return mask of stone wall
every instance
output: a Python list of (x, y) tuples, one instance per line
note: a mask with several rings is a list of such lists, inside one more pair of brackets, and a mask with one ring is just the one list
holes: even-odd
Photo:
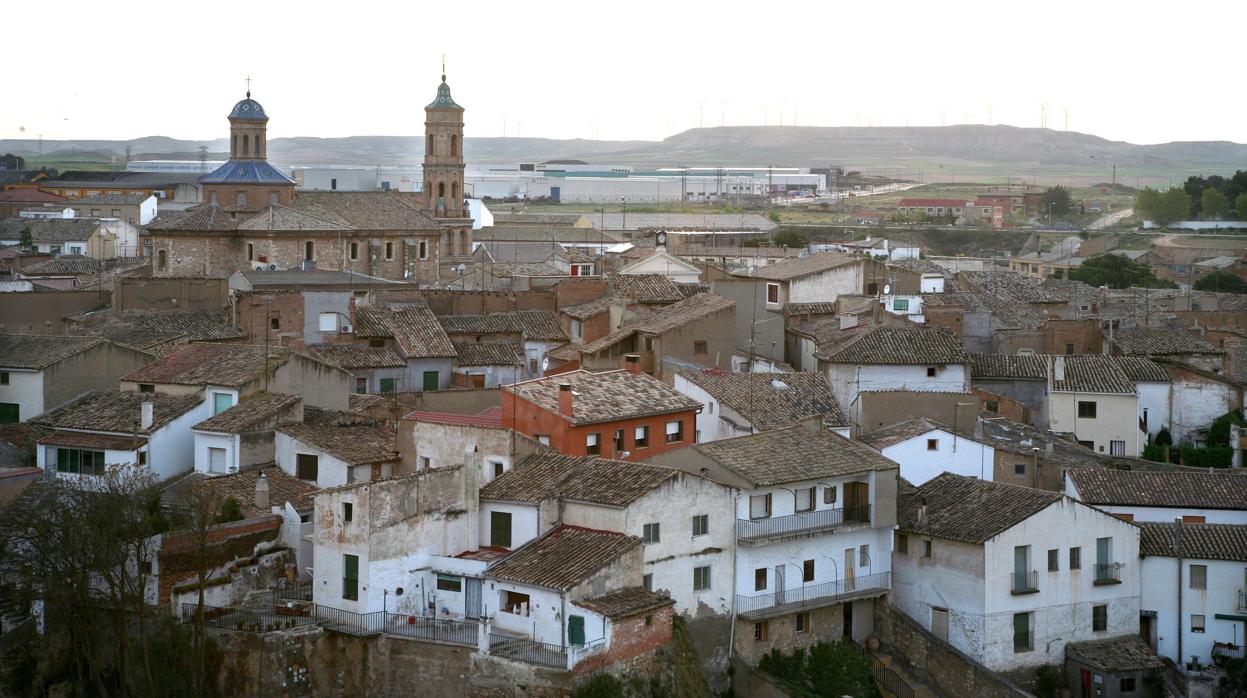
[(120, 277), (115, 281), (115, 310), (171, 310), (220, 312), (225, 307), (228, 289), (223, 278), (187, 278)]
[[(437, 315), (498, 313), (520, 310), (533, 310), (556, 311), (556, 295), (549, 290), (515, 291), (482, 291), (438, 290), (426, 289), (419, 292), (431, 309)], [(387, 299), (387, 292), (377, 294), (380, 299)]]
[(3, 294), (4, 303), (0, 303), (0, 334), (20, 334), (61, 335), (69, 333), (69, 323), (65, 320), (66, 316), (74, 315), (98, 308), (108, 308), (113, 294), (107, 291), (63, 291), (54, 293), (32, 292), (8, 292)]
[(940, 693), (951, 696), (975, 696), (981, 698), (1033, 698), (1030, 694), (1003, 676), (990, 670), (932, 634), (883, 598), (875, 602), (875, 623), (876, 631), (883, 645), (912, 669), (918, 679), (937, 687)]
[[(261, 543), (279, 543), (282, 518), (274, 515), (214, 526), (208, 537), (208, 549), (205, 554), (208, 569), (213, 570), (236, 560), (251, 558)], [(198, 553), (194, 533), (189, 530), (164, 535), (157, 559), (157, 568), (159, 575), (159, 604), (169, 604), (174, 586), (196, 579)]]

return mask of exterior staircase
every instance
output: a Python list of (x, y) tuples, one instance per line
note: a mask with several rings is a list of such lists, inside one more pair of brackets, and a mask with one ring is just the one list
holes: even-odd
[(879, 681), (881, 694), (886, 698), (944, 698), (936, 689), (915, 679), (912, 673), (903, 666), (903, 662), (897, 662), (892, 655), (882, 651), (874, 656), (880, 666), (893, 672), (899, 681), (899, 685), (892, 685), (891, 681), (886, 680)]

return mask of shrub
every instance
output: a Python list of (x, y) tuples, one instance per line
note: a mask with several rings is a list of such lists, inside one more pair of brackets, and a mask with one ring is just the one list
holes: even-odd
[(1208, 430), (1206, 443), (1211, 447), (1229, 446), (1230, 425), (1247, 426), (1240, 411), (1234, 410), (1225, 414), (1213, 421)]
[(1232, 462), (1233, 449), (1227, 446), (1199, 448), (1185, 446), (1180, 448), (1182, 463), (1188, 466), (1210, 468), (1228, 468)]
[(617, 678), (610, 674), (597, 674), (573, 692), (574, 698), (624, 698), (624, 688)]
[(1160, 427), (1162, 428), (1158, 431), (1154, 440), (1154, 444), (1158, 446), (1171, 446), (1173, 442), (1171, 433), (1167, 427)]
[(775, 649), (763, 656), (758, 668), (775, 677), (797, 698), (807, 698), (848, 695), (863, 698), (876, 698), (880, 695), (872, 677), (870, 659), (846, 642), (820, 642), (806, 650), (797, 647), (790, 655)]
[(1036, 695), (1040, 698), (1052, 698), (1061, 688), (1065, 687), (1065, 682), (1060, 667), (1054, 666), (1040, 666), (1036, 672)]

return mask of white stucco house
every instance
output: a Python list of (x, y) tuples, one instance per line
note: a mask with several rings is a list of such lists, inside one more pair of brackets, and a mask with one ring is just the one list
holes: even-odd
[(274, 447), (277, 464), (283, 472), (323, 488), (332, 488), (359, 482), (387, 478), (394, 474), (399, 460), (394, 433), (369, 424), (343, 425), (296, 423), (288, 423), (277, 426)]
[(893, 564), (893, 604), (941, 639), (993, 670), (1003, 671), (1061, 663), (1066, 643), (1137, 633), (1140, 614), (1139, 528), (1059, 493), (1015, 485), (988, 482), (945, 473), (902, 495)]
[(152, 360), (153, 355), (98, 337), (51, 335), (0, 334), (0, 425), (25, 421), (68, 402), (91, 390), (112, 390), (120, 377)]
[(454, 383), (460, 387), (495, 388), (516, 383), (526, 379), (524, 349), (519, 343), (507, 342), (454, 342), (457, 357), (453, 371), (456, 377)]
[(1195, 524), (1176, 522), (1140, 523), (1142, 554), (1142, 613), (1140, 633), (1158, 653), (1184, 667), (1191, 663), (1210, 664), (1217, 655), (1240, 656), (1247, 636), (1247, 524)]
[(918, 418), (883, 428), (862, 436), (861, 440), (900, 466), (900, 476), (915, 485), (921, 485), (941, 474), (947, 472), (988, 481), (994, 480), (995, 450), (989, 441), (925, 418)]
[(772, 648), (791, 648), (846, 634), (859, 638), (871, 633), (873, 600), (888, 593), (891, 586), (890, 554), (895, 515), (897, 466), (873, 450), (814, 424), (807, 423), (736, 438), (700, 443), (652, 457), (651, 462), (678, 467), (730, 485), (739, 491), (735, 504), (735, 562), (732, 576), (735, 593), (735, 653), (756, 660)]
[(1146, 443), (1147, 432), (1141, 429), (1139, 395), (1135, 385), (1114, 357), (1099, 355), (1060, 355), (1052, 358), (1049, 376), (1048, 411), (1050, 428), (1054, 431), (1074, 434), (1079, 443), (1105, 455), (1137, 457)]
[(696, 371), (683, 370), (675, 374), (673, 387), (678, 391), (702, 403), (702, 409), (697, 415), (697, 442), (705, 442), (735, 437), (790, 425), (812, 417), (820, 418), (824, 426), (846, 437), (850, 436), (848, 420), (822, 375), (811, 372), (798, 373), (780, 372), (729, 373), (721, 370)]
[(1092, 468), (1076, 468), (1066, 471), (1065, 494), (1071, 497), (1128, 521), (1172, 523), (1176, 518), (1190, 524), (1206, 523), (1247, 525), (1247, 472), (1241, 469), (1209, 470), (1190, 468), (1159, 471)]
[[(556, 313), (542, 310), (518, 310), (508, 312), (450, 315), (444, 315), (437, 318), (458, 352), (456, 373), (468, 375), (486, 375), (485, 381), (493, 386), (517, 381), (509, 380), (517, 365), (521, 366), (520, 374), (525, 379), (541, 377), (545, 369), (545, 357), (548, 352), (566, 343), (568, 338)], [(487, 343), (503, 346), (487, 347), (464, 347), (473, 343)], [(518, 359), (509, 353), (516, 344), (520, 346)]]
[(623, 266), (617, 269), (618, 273), (627, 275), (636, 274), (660, 274), (677, 283), (699, 283), (701, 275), (701, 268), (675, 255), (671, 254), (663, 247), (659, 247), (650, 254)]
[(844, 343), (821, 348), (816, 354), (819, 369), (826, 377), (839, 404), (849, 409), (861, 392), (883, 391), (966, 392), (970, 389), (970, 372), (960, 339), (952, 332), (939, 328), (917, 328), (878, 326), (854, 334)]
[(63, 406), (33, 419), (30, 423), (52, 429), (53, 433), (38, 441), (37, 467), (54, 471), (60, 479), (89, 482), (90, 478), (104, 475), (113, 465), (134, 464), (147, 467), (156, 478), (163, 481), (190, 470), (194, 461), (192, 427), (206, 416), (206, 405), (196, 396), (170, 396), (119, 391), (93, 391)]
[(194, 435), (194, 468), (197, 473), (218, 476), (234, 473), (249, 466), (275, 462), (275, 430), (278, 424), (303, 422), (302, 400), (298, 396), (281, 393), (261, 392), (250, 396), (238, 404), (195, 425), (192, 430)]

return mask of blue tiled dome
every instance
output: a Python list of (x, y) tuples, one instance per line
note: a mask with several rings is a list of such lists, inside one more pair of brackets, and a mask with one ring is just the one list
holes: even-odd
[(438, 89), (436, 99), (425, 108), (459, 109), (464, 109), (452, 99), (449, 86), (446, 82), (446, 76), (442, 74), (442, 81)]
[(265, 113), (263, 108), (259, 103), (249, 97), (237, 103), (229, 115), (229, 120), (248, 120), (267, 121), (268, 118)]

